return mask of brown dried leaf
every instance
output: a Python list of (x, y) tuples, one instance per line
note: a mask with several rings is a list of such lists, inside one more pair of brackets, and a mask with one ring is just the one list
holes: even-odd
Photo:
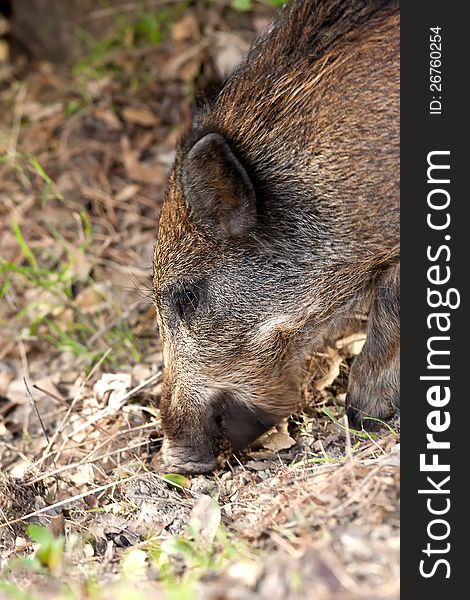
[(105, 76), (99, 79), (87, 80), (86, 84), (88, 91), (92, 97), (97, 98), (101, 96), (106, 88), (112, 83), (113, 79), (109, 76)]
[(87, 287), (79, 292), (75, 299), (75, 305), (83, 312), (87, 314), (92, 314), (98, 312), (103, 307), (103, 303), (105, 300), (105, 295), (98, 285), (93, 287)]
[(32, 122), (37, 122), (63, 112), (63, 103), (59, 101), (49, 104), (44, 105), (34, 101), (24, 102), (23, 109), (23, 116), (27, 118)]
[[(159, 76), (162, 81), (178, 79), (182, 79), (184, 81), (188, 81), (192, 78), (188, 75), (194, 76), (192, 75), (199, 70), (203, 59), (203, 51), (207, 44), (202, 42), (199, 42), (186, 50), (178, 53), (168, 60), (166, 64), (161, 68)], [(189, 67), (187, 66), (189, 62)]]
[(56, 538), (61, 536), (65, 536), (65, 518), (63, 513), (61, 513), (52, 517), (47, 527), (52, 533)]
[(199, 24), (193, 13), (188, 13), (173, 25), (171, 36), (173, 41), (179, 42), (186, 40), (195, 40), (199, 38), (200, 35)]
[(328, 348), (326, 352), (321, 355), (325, 364), (323, 375), (319, 379), (315, 381), (315, 389), (318, 391), (322, 391), (331, 385), (338, 376), (340, 371), (340, 366), (342, 359), (338, 351), (332, 348)]
[(122, 125), (118, 117), (113, 111), (104, 109), (97, 109), (94, 114), (96, 118), (104, 122), (108, 126), (109, 130), (115, 131), (122, 129)]
[(93, 465), (89, 463), (85, 463), (76, 467), (71, 473), (68, 477), (71, 482), (78, 488), (80, 488), (86, 485), (94, 483), (95, 478), (94, 473)]
[(128, 184), (116, 194), (115, 198), (117, 202), (123, 202), (127, 201), (131, 199), (140, 191), (141, 187), (137, 184)]
[(121, 112), (123, 119), (128, 123), (140, 125), (146, 127), (153, 127), (159, 124), (160, 120), (154, 113), (147, 109), (137, 108), (130, 106), (126, 106)]
[(0, 39), (0, 63), (5, 62), (8, 60), (9, 56), (9, 44), (4, 40)]
[(84, 497), (83, 499), (86, 504), (89, 508), (98, 508), (99, 504), (99, 502), (97, 498), (94, 494), (90, 494), (90, 495)]
[(286, 418), (284, 420), (259, 437), (251, 446), (258, 448), (262, 448), (276, 452), (292, 447), (297, 442), (289, 435), (288, 426), (288, 422)]
[(289, 448), (296, 444), (296, 441), (289, 435), (275, 431), (271, 433), (266, 435), (265, 439), (261, 442), (263, 447), (269, 450), (276, 452)]
[(248, 46), (246, 42), (238, 36), (231, 33), (222, 32), (218, 32), (216, 40), (217, 53), (215, 59), (215, 64), (218, 72), (225, 75), (231, 72), (238, 64), (243, 56), (248, 51)]
[(121, 141), (121, 150), (122, 148), (123, 161), (127, 176), (132, 180), (150, 184), (161, 184), (166, 174), (166, 168), (161, 164), (155, 163), (151, 166), (144, 164), (138, 160), (138, 153), (131, 148), (129, 139), (125, 136)]

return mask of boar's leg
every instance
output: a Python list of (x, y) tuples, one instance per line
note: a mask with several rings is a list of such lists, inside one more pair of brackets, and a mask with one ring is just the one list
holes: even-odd
[(385, 271), (378, 280), (372, 305), (369, 315), (366, 341), (361, 352), (356, 358), (351, 368), (346, 402), (348, 417), (352, 424), (361, 425), (364, 417), (369, 416), (384, 419), (391, 417), (399, 407), (399, 358), (400, 343), (399, 334), (400, 268), (398, 264)]

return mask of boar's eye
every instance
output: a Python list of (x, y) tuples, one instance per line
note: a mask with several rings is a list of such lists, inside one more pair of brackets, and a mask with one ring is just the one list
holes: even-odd
[(188, 321), (193, 316), (198, 306), (200, 298), (199, 297), (199, 293), (197, 289), (188, 287), (184, 287), (174, 293), (172, 299), (175, 309), (180, 319)]

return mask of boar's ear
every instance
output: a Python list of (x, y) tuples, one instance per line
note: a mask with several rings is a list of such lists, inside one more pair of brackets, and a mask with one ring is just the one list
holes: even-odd
[(210, 234), (218, 238), (226, 238), (243, 235), (254, 226), (256, 219), (256, 202), (254, 188), (247, 173), (222, 136), (216, 133), (210, 133), (198, 141), (192, 148), (184, 159), (182, 167), (182, 179), (184, 196), (190, 212), (190, 218)]

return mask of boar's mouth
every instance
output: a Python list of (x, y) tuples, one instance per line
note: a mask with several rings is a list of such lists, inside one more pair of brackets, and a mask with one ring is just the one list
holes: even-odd
[[(212, 472), (218, 465), (217, 456), (228, 451), (236, 452), (244, 449), (279, 421), (267, 412), (254, 406), (248, 405), (229, 393), (224, 392), (219, 395), (214, 403), (213, 408), (205, 424), (203, 434), (198, 443), (187, 443), (187, 440), (175, 441), (165, 440), (162, 448), (163, 456), (166, 468), (184, 474), (195, 474)], [(202, 444), (202, 438), (206, 440)]]
[(274, 425), (279, 421), (266, 411), (255, 406), (250, 406), (229, 394), (225, 394), (223, 402), (224, 407), (222, 423), (222, 433), (230, 445), (232, 451), (238, 451), (243, 450)]

